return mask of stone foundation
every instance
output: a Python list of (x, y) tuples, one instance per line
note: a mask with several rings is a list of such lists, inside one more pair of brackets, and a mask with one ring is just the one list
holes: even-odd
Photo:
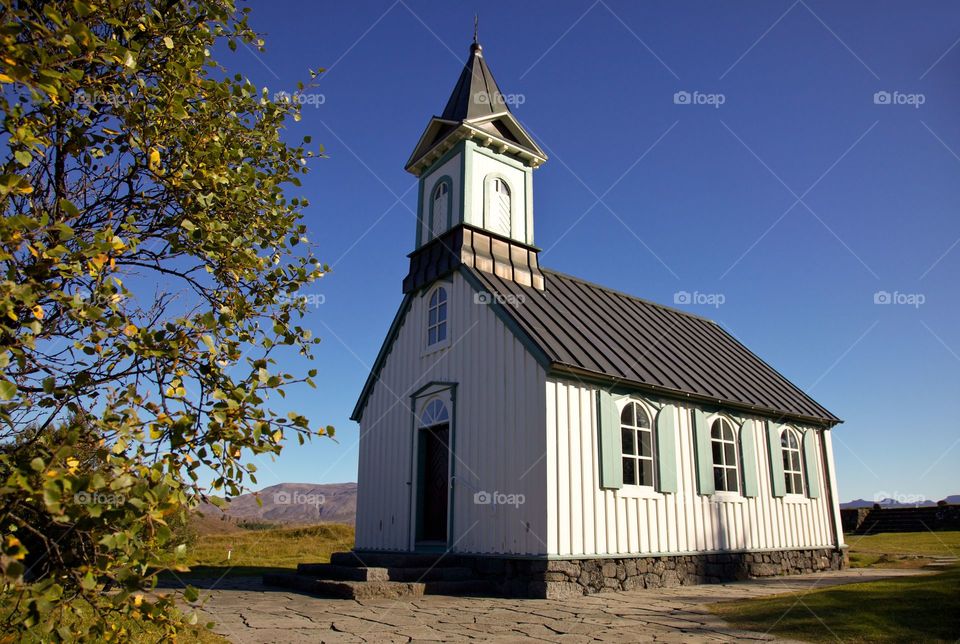
[(845, 551), (825, 548), (781, 551), (724, 553), (557, 560), (533, 560), (458, 556), (458, 561), (473, 568), (478, 578), (492, 581), (503, 595), (557, 599), (601, 592), (700, 584), (843, 569), (847, 566)]

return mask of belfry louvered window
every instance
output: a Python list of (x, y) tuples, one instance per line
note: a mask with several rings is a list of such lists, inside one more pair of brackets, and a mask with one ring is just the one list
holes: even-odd
[(506, 180), (501, 177), (494, 176), (488, 178), (485, 184), (486, 199), (485, 210), (485, 228), (494, 233), (504, 236), (510, 236), (511, 232), (512, 200), (511, 190)]

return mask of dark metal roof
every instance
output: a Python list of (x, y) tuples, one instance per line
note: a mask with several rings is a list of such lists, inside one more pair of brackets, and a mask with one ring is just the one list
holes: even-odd
[(767, 415), (832, 425), (841, 421), (754, 354), (713, 321), (612, 290), (567, 275), (543, 269), (546, 288), (542, 291), (463, 265), (460, 270), (469, 271), (483, 287), (507, 297), (497, 299), (523, 332), (544, 352), (555, 370), (660, 392), (666, 395), (688, 397)]
[(462, 121), (473, 120), (504, 112), (509, 110), (504, 97), (483, 58), (481, 45), (473, 43), (470, 49), (470, 55), (440, 118), (452, 121)]

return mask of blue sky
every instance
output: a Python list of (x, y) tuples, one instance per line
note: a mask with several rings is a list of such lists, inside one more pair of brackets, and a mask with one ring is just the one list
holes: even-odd
[(414, 237), (415, 179), (402, 168), (429, 118), (442, 110), (468, 52), (475, 10), (487, 61), (504, 93), (516, 95), (515, 114), (551, 157), (535, 174), (535, 231), (543, 265), (669, 305), (681, 291), (700, 296), (680, 308), (713, 318), (845, 421), (834, 434), (841, 499), (918, 495), (934, 499), (960, 492), (960, 433), (955, 406), (960, 396), (960, 216), (960, 44), (960, 6), (949, 2), (826, 2), (819, 0), (732, 2), (431, 2), (254, 2), (251, 24), (266, 35), (267, 53), (222, 49), (220, 61), (273, 92), (294, 90), (309, 68), (327, 68), (289, 139), (311, 134), (330, 157), (316, 162), (301, 192), (312, 201), (305, 218), (321, 258), (335, 269), (321, 284), (306, 323), (323, 341), (316, 354), (318, 390), (295, 391), (281, 407), (303, 410), (317, 425), (335, 424), (338, 440), (289, 445), (279, 460), (258, 462), (260, 487), (282, 481), (333, 482), (356, 480), (358, 428), (348, 417), (397, 307)]

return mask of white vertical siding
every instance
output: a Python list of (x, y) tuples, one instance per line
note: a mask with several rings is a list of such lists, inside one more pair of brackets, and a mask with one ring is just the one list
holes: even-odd
[[(788, 548), (829, 547), (834, 545), (831, 517), (836, 503), (827, 496), (836, 484), (826, 482), (822, 448), (825, 433), (818, 433), (818, 466), (815, 473), (820, 479), (821, 498), (775, 498), (772, 493), (767, 435), (761, 424), (754, 424), (759, 492), (756, 498), (722, 499), (722, 495), (701, 497), (698, 493), (690, 406), (677, 405), (676, 424), (679, 493), (675, 494), (645, 493), (635, 490), (606, 490), (599, 488), (597, 415), (595, 407), (596, 387), (550, 378), (546, 382), (547, 461), (548, 542), (550, 555), (578, 556)], [(826, 453), (830, 456), (829, 432), (826, 432)]]
[[(410, 395), (433, 381), (457, 383), (452, 431), (455, 454), (453, 468), (456, 478), (451, 494), (453, 524), (450, 540), (455, 551), (480, 553), (545, 554), (550, 531), (547, 526), (548, 495), (547, 481), (545, 372), (486, 304), (475, 303), (473, 290), (458, 273), (447, 286), (449, 297), (450, 348), (424, 355), (425, 298), (415, 297), (364, 409), (360, 425), (358, 506), (356, 542), (359, 549), (404, 551), (412, 548), (415, 483), (413, 417)], [(526, 503), (519, 507), (474, 504), (474, 493), (480, 491), (523, 495)]]

